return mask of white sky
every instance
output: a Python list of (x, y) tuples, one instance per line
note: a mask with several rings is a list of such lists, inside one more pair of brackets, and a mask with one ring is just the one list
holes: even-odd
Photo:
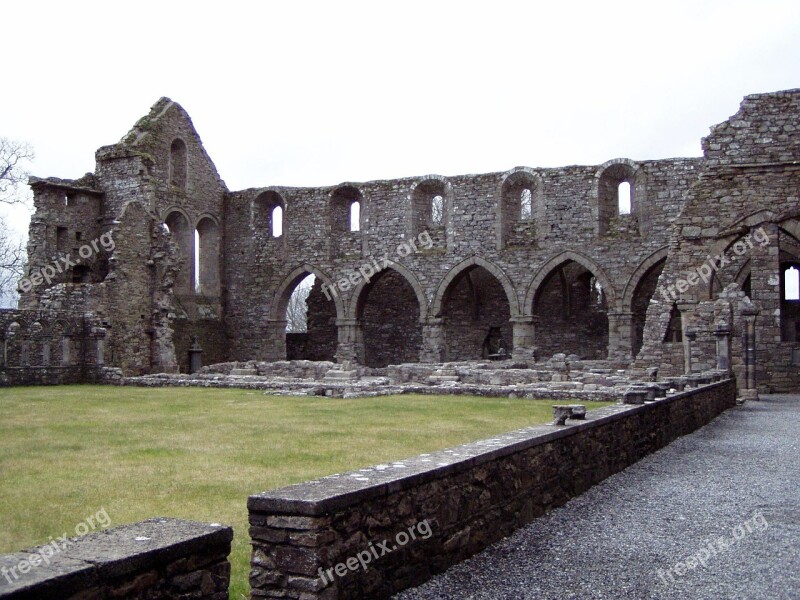
[(17, 0), (3, 4), (0, 41), (6, 50), (4, 90), (0, 95), (0, 135), (31, 141), (37, 153), (33, 174), (74, 178), (94, 169), (94, 152), (99, 146), (117, 142), (161, 95), (184, 105), (230, 190), (269, 185), (311, 186), (435, 173), (445, 175), (506, 170), (518, 165), (547, 166), (597, 164), (618, 156), (639, 159), (700, 155), (699, 141), (711, 125), (732, 115), (745, 94), (800, 87), (800, 1), (622, 2), (435, 2), (270, 1), (266, 2), (111, 2)]

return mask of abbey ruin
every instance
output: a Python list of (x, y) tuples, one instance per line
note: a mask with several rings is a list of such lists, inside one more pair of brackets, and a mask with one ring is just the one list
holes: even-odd
[[(312, 188), (275, 187), (228, 191), (183, 107), (164, 97), (117, 143), (97, 150), (95, 172), (74, 180), (31, 177), (35, 209), (30, 225), (28, 275), (20, 284), (20, 309), (0, 312), (2, 383), (102, 381), (114, 368), (124, 376), (191, 371), (201, 364), (299, 359), (336, 362), (345, 371), (384, 375), (388, 365), (457, 363), (492, 359), (519, 370), (563, 359), (640, 373), (655, 367), (665, 376), (719, 368), (732, 369), (739, 386), (777, 392), (800, 388), (800, 303), (794, 285), (800, 265), (800, 89), (745, 97), (737, 114), (715, 127), (703, 141), (703, 157), (648, 160), (613, 159), (601, 165), (552, 168), (517, 167), (505, 172), (458, 176), (431, 175)], [(314, 274), (305, 332), (287, 334), (287, 305), (294, 290), (306, 276)]]

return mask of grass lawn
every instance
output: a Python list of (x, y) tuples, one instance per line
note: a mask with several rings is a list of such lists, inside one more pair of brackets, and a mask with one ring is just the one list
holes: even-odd
[[(228, 524), (234, 526), (231, 599), (248, 598), (249, 546), (246, 503), (248, 495), (284, 485), (456, 445), (553, 419), (550, 401), (441, 396), (400, 396), (349, 400), (267, 396), (255, 391), (184, 388), (159, 389), (98, 386), (0, 388), (0, 554), (44, 543), (66, 532), (73, 536), (76, 526), (104, 507), (113, 527), (159, 515)], [(591, 409), (602, 403), (586, 403)]]

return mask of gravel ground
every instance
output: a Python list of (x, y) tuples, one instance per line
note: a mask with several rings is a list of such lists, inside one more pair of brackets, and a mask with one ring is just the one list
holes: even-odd
[(800, 395), (771, 395), (730, 410), (705, 427), (646, 458), (472, 558), (457, 565), (423, 585), (395, 596), (395, 600), (564, 599), (793, 599), (800, 596)]

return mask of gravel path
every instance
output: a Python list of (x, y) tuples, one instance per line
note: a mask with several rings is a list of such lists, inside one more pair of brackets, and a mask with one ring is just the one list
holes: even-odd
[(444, 600), (621, 599), (800, 599), (800, 395), (771, 395), (728, 411), (707, 426), (648, 457), (463, 563), (455, 566), (423, 585), (395, 596), (396, 600)]

